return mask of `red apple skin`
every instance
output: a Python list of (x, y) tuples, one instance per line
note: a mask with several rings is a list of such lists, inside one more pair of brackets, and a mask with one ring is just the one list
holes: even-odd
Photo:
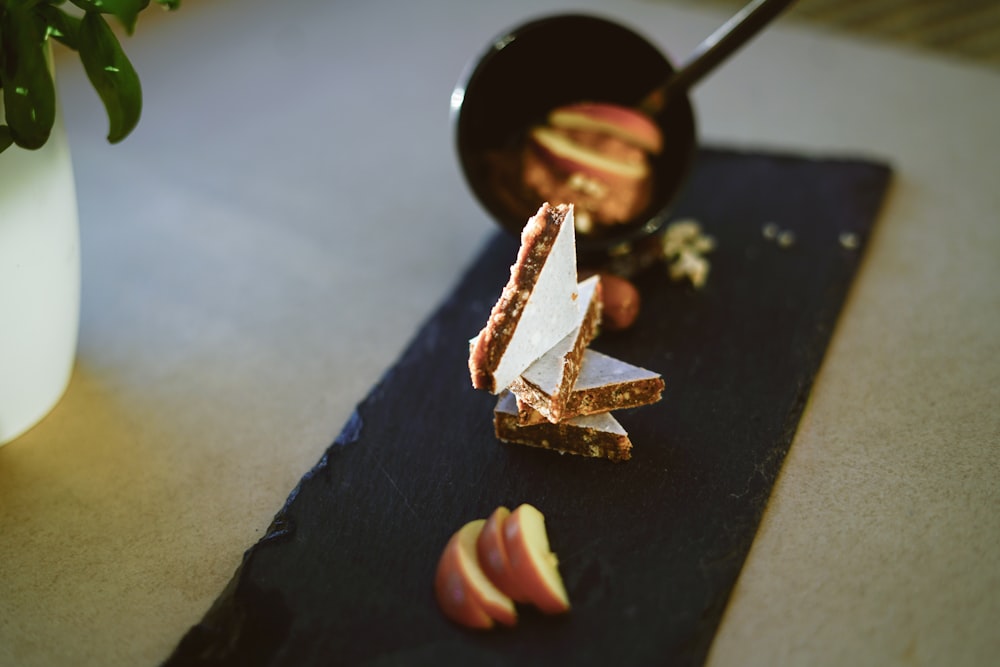
[(610, 184), (625, 183), (633, 187), (646, 179), (650, 174), (647, 162), (624, 162), (610, 158), (601, 153), (576, 144), (564, 135), (547, 127), (535, 127), (530, 132), (531, 146), (542, 160), (554, 168), (566, 174), (582, 173), (587, 176)]
[(474, 629), (491, 629), (494, 625), (494, 620), (480, 605), (471, 592), (468, 581), (463, 575), (458, 559), (457, 532), (449, 541), (441, 555), (436, 572), (434, 588), (437, 602), (445, 616), (457, 624)]
[(482, 569), (477, 553), (477, 541), (486, 522), (483, 518), (466, 523), (456, 534), (452, 548), (457, 550), (456, 562), (462, 577), (466, 584), (466, 589), (482, 609), (494, 620), (506, 626), (517, 625), (517, 615), (513, 601), (504, 592), (497, 588)]
[(529, 602), (529, 598), (523, 591), (515, 576), (511, 567), (503, 537), (503, 524), (511, 512), (506, 506), (498, 506), (486, 521), (477, 540), (477, 557), (484, 572), (496, 586), (500, 590), (516, 602), (523, 603)]
[(562, 106), (550, 112), (549, 122), (552, 126), (570, 129), (588, 129), (607, 133), (654, 154), (661, 152), (663, 147), (662, 132), (652, 119), (638, 110), (618, 105), (606, 103), (578, 103)]
[(571, 606), (559, 572), (557, 558), (550, 550), (542, 513), (531, 505), (521, 504), (504, 520), (503, 531), (505, 544), (513, 572), (523, 590), (535, 606), (545, 613), (558, 614), (568, 612)]

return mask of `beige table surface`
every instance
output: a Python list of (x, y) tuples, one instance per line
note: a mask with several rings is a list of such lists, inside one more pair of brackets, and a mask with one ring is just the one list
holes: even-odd
[[(465, 63), (501, 28), (553, 8), (594, 8), (634, 25), (680, 58), (725, 19), (721, 14), (648, 2), (466, 1), (189, 0), (180, 13), (143, 20), (127, 47), (145, 82), (145, 112), (138, 131), (121, 146), (105, 146), (103, 112), (77, 64), (62, 57), (60, 84), (76, 163), (83, 245), (83, 299), (78, 361), (67, 395), (46, 420), (0, 450), (0, 665), (155, 665), (215, 598), (299, 478), (322, 454), (352, 409), (397, 354), (493, 229), (464, 186), (453, 158), (447, 110), (450, 91)], [(982, 68), (782, 22), (696, 89), (703, 139), (714, 143), (888, 159), (898, 172), (887, 205), (711, 654), (712, 665), (986, 665), (1000, 656), (1000, 213), (1000, 75)]]

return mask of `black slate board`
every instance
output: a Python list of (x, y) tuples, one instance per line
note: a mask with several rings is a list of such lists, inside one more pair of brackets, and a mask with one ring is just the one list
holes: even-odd
[[(262, 540), (246, 553), (241, 567), (204, 619), (187, 633), (166, 665), (605, 665), (702, 664), (787, 451), (889, 181), (889, 168), (862, 160), (820, 159), (703, 149), (675, 215), (695, 217), (718, 242), (707, 287), (700, 291), (667, 282), (661, 266), (636, 278), (645, 302), (637, 326), (622, 334), (602, 333), (594, 348), (662, 373), (667, 383), (663, 402), (619, 414), (634, 443), (633, 460), (616, 464), (498, 443), (492, 433), (493, 396), (471, 389), (467, 369), (467, 340), (481, 328), (517, 254), (515, 241), (498, 233), (356, 412), (316, 467), (304, 476)], [(518, 628), (477, 634), (450, 624), (437, 610), (431, 589), (436, 561), (448, 537), (467, 520), (487, 516), (497, 504), (533, 503), (545, 513), (574, 609), (558, 619), (524, 610)], [(795, 232), (796, 243), (788, 249), (764, 238), (761, 227), (768, 221)], [(861, 245), (850, 250), (838, 240), (843, 233), (855, 233)]]

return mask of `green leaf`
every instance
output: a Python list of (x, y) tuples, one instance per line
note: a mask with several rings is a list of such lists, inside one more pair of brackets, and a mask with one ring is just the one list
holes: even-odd
[(158, 3), (164, 7), (169, 10), (175, 10), (179, 8), (182, 0), (157, 0)]
[(0, 154), (13, 144), (13, 138), (7, 125), (0, 125)]
[(141, 114), (142, 96), (139, 78), (110, 27), (100, 14), (88, 11), (81, 21), (79, 35), (79, 54), (88, 77), (104, 104), (109, 121), (108, 142), (115, 143), (121, 141), (135, 128)]
[(50, 4), (42, 3), (35, 10), (48, 26), (47, 34), (73, 50), (78, 50), (78, 38), (80, 19), (68, 14), (64, 11)]
[(109, 14), (116, 17), (130, 35), (134, 32), (139, 13), (148, 6), (150, 0), (70, 0), (73, 4), (89, 13)]
[(55, 89), (46, 56), (45, 27), (41, 18), (18, 5), (7, 7), (6, 13), (0, 13), (0, 43), (3, 51), (0, 57), (0, 80), (2, 87), (6, 120), (13, 141), (24, 148), (36, 149), (44, 145), (50, 135), (55, 119)]

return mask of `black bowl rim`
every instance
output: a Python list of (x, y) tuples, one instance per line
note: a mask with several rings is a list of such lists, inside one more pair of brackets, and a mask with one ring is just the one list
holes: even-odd
[[(613, 26), (631, 33), (655, 50), (671, 70), (677, 69), (669, 57), (657, 44), (641, 31), (610, 16), (592, 12), (558, 12), (535, 15), (496, 33), (483, 49), (465, 64), (455, 85), (452, 90), (449, 120), (452, 127), (453, 144), (463, 177), (478, 203), (486, 212), (495, 224), (507, 232), (516, 236), (518, 232), (513, 226), (505, 223), (483, 200), (478, 191), (478, 187), (470, 177), (466, 158), (460, 149), (460, 123), (466, 90), (472, 86), (483, 64), (499, 54), (517, 35), (556, 22), (579, 19)], [(598, 254), (613, 255), (636, 242), (654, 235), (663, 230), (671, 216), (672, 208), (679, 192), (690, 175), (690, 167), (698, 147), (698, 125), (693, 103), (689, 95), (684, 95), (684, 102), (688, 108), (693, 135), (693, 139), (685, 157), (686, 167), (672, 196), (658, 209), (650, 215), (644, 224), (632, 226), (620, 233), (597, 238), (577, 235), (578, 253), (591, 255)]]

